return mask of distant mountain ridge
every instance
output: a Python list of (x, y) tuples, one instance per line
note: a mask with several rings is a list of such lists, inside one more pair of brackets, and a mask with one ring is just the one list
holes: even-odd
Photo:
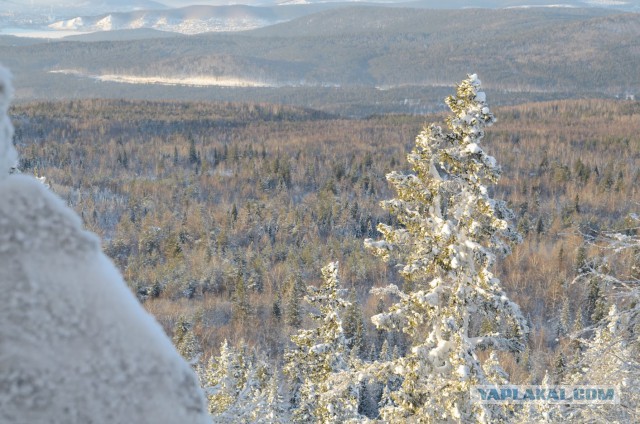
[(189, 34), (214, 31), (232, 31), (252, 29), (277, 23), (283, 21), (269, 8), (258, 8), (250, 6), (234, 5), (232, 6), (191, 6), (179, 9), (159, 10), (145, 10), (128, 12), (112, 13), (97, 16), (81, 17), (55, 22), (49, 25), (50, 29), (63, 30), (75, 30), (85, 32), (148, 28)]
[(97, 14), (108, 12), (125, 11), (147, 9), (147, 10), (168, 8), (166, 4), (162, 1), (148, 0), (69, 0), (65, 1), (37, 0), (0, 0), (0, 12), (11, 13), (47, 13), (57, 16), (73, 13), (82, 14), (88, 14), (92, 13)]
[(138, 10), (126, 12), (111, 13), (94, 16), (79, 16), (71, 19), (61, 20), (48, 25), (49, 28), (56, 30), (72, 30), (86, 32), (147, 28), (189, 34), (209, 32), (241, 31), (264, 27), (287, 21), (324, 10), (343, 7), (349, 3), (320, 3), (316, 4), (267, 6), (253, 6), (237, 4), (222, 6), (209, 6), (197, 5), (174, 9), (150, 10)]
[(433, 0), (424, 0), (390, 3), (372, 1), (368, 2), (354, 2), (342, 1), (332, 2), (308, 0), (267, 1), (258, 5), (233, 4), (229, 5), (196, 5), (174, 9), (167, 8), (154, 1), (140, 0), (127, 6), (126, 11), (122, 11), (122, 6), (115, 0), (107, 0), (105, 4), (95, 3), (97, 9), (106, 9), (110, 3), (116, 11), (95, 15), (84, 15), (55, 21), (47, 26), (53, 30), (71, 30), (87, 32), (147, 28), (190, 34), (209, 32), (242, 31), (265, 27), (315, 13), (324, 10), (342, 9), (356, 4), (390, 8), (407, 7), (422, 9), (502, 8), (534, 8), (545, 7), (560, 8), (597, 7), (625, 11), (640, 10), (640, 1), (573, 0), (557, 3), (541, 0), (486, 0), (482, 1), (452, 0), (445, 2)]
[(17, 92), (21, 98), (81, 97), (170, 98), (191, 100), (260, 101), (308, 106), (332, 112), (355, 114), (377, 112), (422, 110), (427, 95), (439, 100), (452, 84), (470, 72), (476, 72), (483, 77), (487, 89), (506, 102), (516, 102), (565, 98), (632, 96), (640, 93), (637, 71), (640, 67), (640, 14), (600, 8), (541, 8), (440, 10), (375, 6), (352, 6), (347, 8), (328, 10), (251, 31), (178, 36), (147, 30), (110, 31), (83, 36), (79, 41), (44, 42), (19, 45), (11, 38), (0, 38), (0, 55), (14, 71), (24, 90)]

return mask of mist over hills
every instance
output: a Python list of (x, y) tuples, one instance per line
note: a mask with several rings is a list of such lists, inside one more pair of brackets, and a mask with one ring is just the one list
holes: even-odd
[(34, 18), (41, 16), (55, 19), (57, 17), (70, 17), (85, 14), (99, 14), (107, 12), (120, 12), (136, 10), (150, 10), (165, 9), (169, 7), (163, 2), (151, 0), (59, 0), (54, 1), (48, 0), (0, 0), (0, 14), (26, 16), (30, 16)]
[(253, 31), (156, 37), (155, 33), (113, 32), (108, 40), (89, 42), (92, 38), (17, 46), (0, 37), (0, 57), (15, 72), (19, 99), (82, 97), (164, 98), (208, 100), (249, 100), (310, 106), (332, 112), (360, 115), (369, 113), (400, 112), (421, 113), (441, 103), (442, 95), (468, 72), (478, 72), (497, 103), (514, 103), (533, 100), (588, 97), (626, 97), (640, 91), (637, 75), (640, 57), (637, 41), (640, 36), (640, 15), (599, 8), (564, 8), (436, 10), (374, 6), (356, 6), (325, 11)]
[(355, 5), (367, 5), (393, 8), (397, 7), (425, 9), (443, 9), (488, 8), (492, 9), (513, 8), (603, 8), (620, 11), (640, 11), (640, 0), (621, 1), (603, 0), (570, 0), (559, 2), (544, 0), (450, 0), (446, 2), (435, 0), (393, 0), (389, 1), (379, 0), (358, 1), (340, 0), (245, 0), (240, 4), (226, 0), (164, 0), (160, 2), (152, 0), (91, 0), (81, 1), (71, 0), (61, 1), (39, 0), (20, 2), (13, 0), (0, 0), (0, 32), (7, 28), (13, 28), (13, 33), (23, 33), (24, 29), (91, 32), (146, 28), (190, 34), (218, 31), (240, 31), (263, 27), (330, 9), (341, 9)]
[(121, 41), (142, 40), (181, 37), (186, 37), (184, 35), (177, 33), (147, 28), (140, 28), (136, 29), (127, 29), (108, 31), (99, 31), (86, 34), (73, 35), (65, 37), (65, 41), (81, 41), (85, 42), (114, 41)]
[(95, 16), (86, 16), (57, 21), (47, 26), (55, 30), (74, 30), (88, 32), (148, 28), (187, 34), (194, 34), (208, 32), (233, 31), (239, 31), (263, 27), (290, 20), (320, 11), (339, 7), (336, 3), (320, 3), (305, 5), (288, 5), (268, 7), (260, 7), (244, 5), (206, 6), (198, 5), (175, 9), (147, 10), (139, 10), (124, 12), (109, 13)]

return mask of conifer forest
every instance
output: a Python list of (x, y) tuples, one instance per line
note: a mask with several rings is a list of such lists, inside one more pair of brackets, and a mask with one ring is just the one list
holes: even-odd
[[(114, 262), (137, 299), (158, 321), (199, 378), (213, 423), (415, 423), (640, 422), (640, 188), (640, 103), (630, 100), (583, 99), (540, 102), (491, 108), (491, 96), (474, 73), (450, 89), (446, 112), (425, 115), (376, 115), (353, 119), (305, 108), (262, 103), (113, 100), (19, 101), (9, 109), (21, 173), (45, 178), (50, 189), (79, 214), (86, 228), (100, 236), (104, 253)], [(553, 386), (614, 385), (621, 399), (617, 404), (522, 403), (474, 403), (469, 395), (475, 386), (504, 384)]]

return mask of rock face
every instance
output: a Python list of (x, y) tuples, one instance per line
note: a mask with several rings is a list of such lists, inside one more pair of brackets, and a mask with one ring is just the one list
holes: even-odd
[(35, 178), (8, 173), (15, 164), (16, 154), (11, 142), (12, 129), (6, 114), (11, 90), (6, 71), (0, 71), (0, 292), (0, 423), (28, 424), (51, 423), (176, 423), (209, 423), (202, 392), (190, 367), (179, 355), (159, 325), (140, 305), (125, 284), (116, 268), (102, 252), (97, 236), (83, 230), (79, 217)]

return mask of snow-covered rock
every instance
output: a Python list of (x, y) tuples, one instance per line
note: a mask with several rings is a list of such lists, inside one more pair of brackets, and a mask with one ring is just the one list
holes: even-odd
[(79, 217), (42, 183), (33, 177), (8, 173), (15, 160), (6, 110), (9, 100), (10, 87), (7, 71), (1, 70), (0, 76), (0, 291), (0, 423), (26, 424), (121, 423), (209, 423), (201, 390), (191, 368), (178, 354), (158, 323), (144, 310), (126, 286), (116, 268), (102, 252), (97, 236), (83, 230)]
[(10, 73), (5, 69), (0, 66), (0, 182), (9, 175), (10, 169), (17, 165), (17, 154), (12, 142), (13, 134), (14, 130), (7, 114), (8, 109), (10, 104), (10, 100), (13, 94), (12, 87), (10, 83)]

